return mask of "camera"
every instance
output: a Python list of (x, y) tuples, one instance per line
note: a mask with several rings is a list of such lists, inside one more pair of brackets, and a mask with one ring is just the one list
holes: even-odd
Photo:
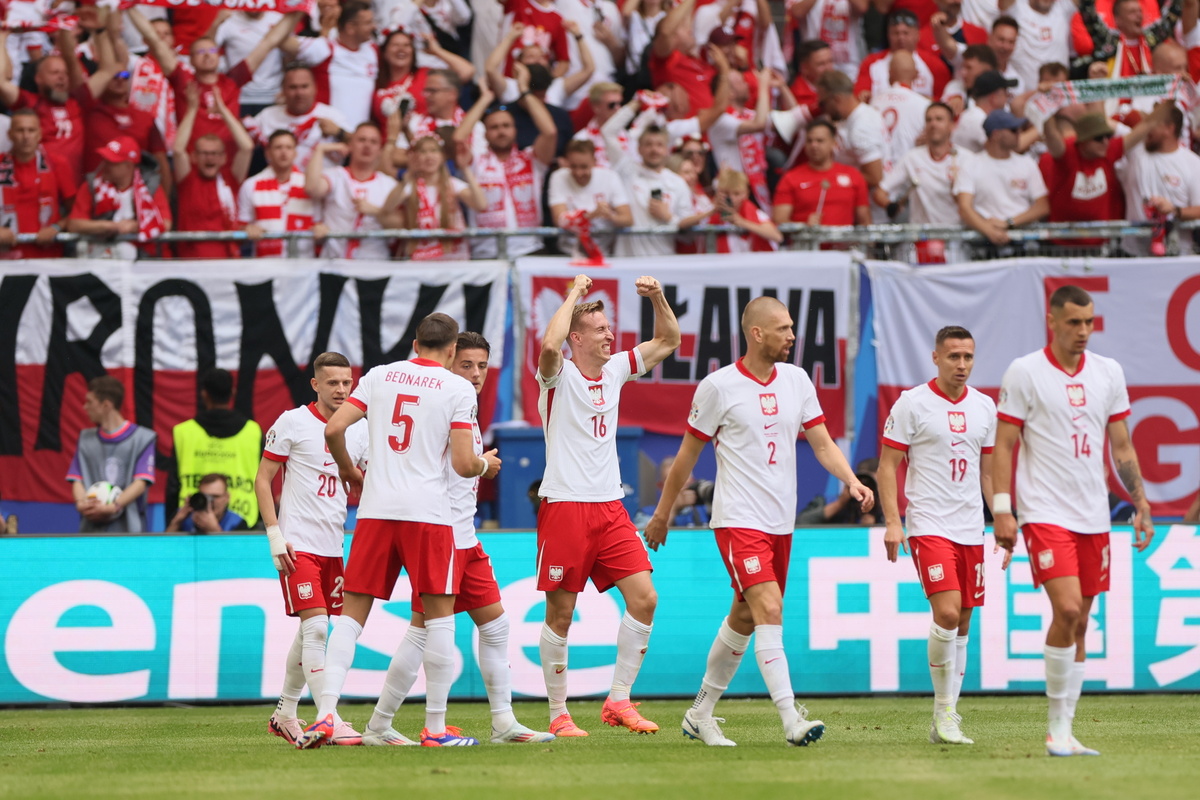
[(188, 503), (194, 512), (208, 511), (211, 507), (211, 502), (209, 496), (203, 493), (198, 491), (189, 497)]
[(661, 188), (655, 188), (650, 191), (650, 195), (651, 199), (656, 200), (663, 200), (663, 192)]
[(399, 115), (402, 119), (408, 114), (411, 106), (411, 97), (405, 96), (400, 99), (398, 107)]

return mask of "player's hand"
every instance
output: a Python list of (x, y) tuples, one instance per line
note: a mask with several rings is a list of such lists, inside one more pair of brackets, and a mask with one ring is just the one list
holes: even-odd
[(339, 465), (339, 477), (342, 482), (348, 497), (356, 497), (360, 496), (363, 488), (363, 472), (356, 466), (350, 465), (348, 469)]
[(498, 450), (494, 448), (484, 453), (482, 457), (488, 462), (488, 470), (480, 477), (491, 479), (497, 475), (501, 468), (502, 461), (497, 455)]
[(665, 545), (668, 533), (667, 521), (655, 515), (647, 524), (644, 533), (644, 538), (649, 548), (653, 551), (657, 551), (660, 545)]
[(995, 538), (994, 553), (1001, 547), (1007, 551), (1003, 567), (1006, 569), (1011, 560), (1012, 552), (1016, 543), (1017, 527), (1015, 516), (1011, 514), (997, 514), (994, 519), (993, 526), (994, 540)]
[(847, 490), (852, 497), (859, 502), (861, 511), (868, 512), (874, 507), (875, 501), (874, 493), (869, 489), (856, 480), (847, 486)]
[(1139, 506), (1133, 522), (1135, 533), (1134, 547), (1141, 553), (1151, 544), (1155, 531), (1148, 501), (1143, 501)]
[(267, 527), (266, 531), (268, 539), (269, 548), (275, 568), (284, 576), (291, 575), (295, 570), (295, 552), (292, 544), (285, 539), (279, 525), (275, 524)]
[(649, 276), (641, 276), (635, 280), (635, 285), (638, 295), (649, 297), (662, 292), (662, 284), (656, 279)]
[(592, 285), (592, 280), (587, 276), (583, 274), (580, 274), (575, 277), (572, 288), (577, 291), (581, 297), (586, 296)]
[[(1012, 549), (1009, 548), (1004, 550), (1004, 556), (1002, 562), (1002, 570), (1006, 570), (1010, 564), (1012, 559), (1013, 553)], [(1001, 548), (1000, 544), (996, 542), (993, 549), (993, 553), (999, 552)]]
[(909, 555), (909, 551), (903, 529), (900, 524), (896, 523), (887, 525), (884, 539), (888, 560), (893, 563), (897, 561), (898, 556), (898, 552), (902, 549), (905, 555)]

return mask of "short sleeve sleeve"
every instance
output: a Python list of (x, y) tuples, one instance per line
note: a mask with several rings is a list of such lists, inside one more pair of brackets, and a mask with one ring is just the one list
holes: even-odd
[(534, 373), (537, 381), (540, 387), (548, 389), (553, 388), (558, 385), (561, 380), (566, 369), (573, 367), (570, 361), (563, 357), (559, 370), (556, 374), (548, 378), (542, 375), (541, 370), (535, 367)]
[(253, 194), (254, 180), (247, 180), (242, 183), (238, 193), (238, 222), (245, 224), (253, 223), (257, 219), (255, 207), (253, 201)]
[(323, 37), (300, 37), (296, 60), (308, 67), (314, 66), (323, 62), (331, 57), (332, 51), (329, 41)]
[(349, 431), (350, 437), (348, 438), (349, 454), (353, 463), (361, 469), (366, 469), (369, 455), (369, 443), (367, 425), (361, 421), (352, 425)]
[(1126, 382), (1122, 367), (1114, 362), (1112, 366), (1112, 386), (1108, 420), (1110, 422), (1118, 421), (1127, 417), (1131, 414), (1131, 406)]
[(806, 372), (799, 370), (800, 382), (799, 390), (801, 403), (800, 408), (800, 421), (804, 430), (808, 429), (825, 422), (825, 417), (818, 398), (815, 386)]
[(451, 428), (472, 428), (477, 414), (477, 398), (472, 387), (464, 378), (461, 385), (453, 398), (454, 403), (451, 409)]
[(687, 432), (704, 441), (709, 441), (715, 436), (721, 425), (724, 412), (719, 391), (714, 381), (706, 377), (698, 385), (694, 395), (686, 426)]
[(348, 398), (347, 401), (361, 410), (364, 414), (368, 413), (369, 400), (371, 389), (375, 381), (375, 376), (378, 369), (378, 366), (364, 375), (360, 379), (357, 385)]
[(635, 348), (615, 354), (605, 366), (605, 371), (611, 373), (618, 384), (637, 379), (646, 372), (645, 363), (639, 348)]
[(263, 456), (269, 460), (282, 463), (288, 460), (293, 442), (293, 438), (288, 420), (288, 416), (284, 414), (279, 417), (268, 431), (266, 435)]
[(997, 422), (995, 405), (989, 397), (986, 406), (988, 411), (987, 415), (988, 425), (985, 435), (982, 447), (983, 454), (991, 453), (995, 445)]
[(848, 143), (850, 150), (855, 154), (859, 164), (868, 164), (883, 158), (884, 130), (882, 118), (874, 115), (855, 126)]
[(1029, 174), (1029, 199), (1031, 203), (1047, 195), (1048, 191), (1044, 178), (1036, 163), (1031, 158), (1025, 157), (1031, 168), (1027, 170)]
[(998, 419), (1023, 427), (1032, 405), (1032, 395), (1030, 377), (1024, 366), (1018, 362), (1014, 362), (1006, 371), (1002, 379), (997, 414)]
[(961, 166), (953, 183), (952, 193), (956, 195), (965, 193), (974, 195), (976, 192), (974, 170), (970, 169), (962, 169)]
[(906, 394), (902, 394), (893, 405), (885, 422), (882, 437), (882, 444), (907, 453), (913, 438), (913, 416), (911, 410), (911, 402)]

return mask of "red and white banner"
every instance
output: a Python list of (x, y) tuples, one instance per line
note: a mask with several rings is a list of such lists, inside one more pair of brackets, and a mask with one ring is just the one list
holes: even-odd
[(936, 331), (946, 325), (962, 325), (973, 333), (977, 345), (972, 385), (996, 398), (1004, 371), (1013, 360), (1048, 344), (1045, 321), (1049, 295), (1060, 286), (1074, 283), (1089, 292), (1095, 300), (1096, 324), (1088, 349), (1116, 359), (1124, 368), (1132, 405), (1129, 423), (1147, 490), (1156, 513), (1181, 516), (1200, 487), (1200, 258), (1097, 260), (1030, 259), (920, 268), (878, 261), (869, 264), (873, 295), (881, 423), (901, 391), (934, 377), (930, 356)]
[[(171, 428), (197, 412), (196, 375), (214, 366), (232, 371), (236, 381), (235, 406), (254, 417), (265, 431), (282, 411), (313, 400), (307, 366), (318, 353), (332, 350), (346, 355), (356, 371), (410, 356), (417, 323), (434, 310), (448, 313), (465, 329), (481, 331), (492, 345), (491, 363), (503, 364), (508, 275), (506, 262), (448, 262), (426, 267), (384, 261), (264, 260), (133, 262), (72, 260), (11, 262), (0, 281), (0, 495), (11, 501), (66, 502), (72, 498), (65, 477), (81, 429), (90, 424), (82, 411), (87, 379), (109, 373), (126, 383), (125, 417), (156, 430), (160, 456), (171, 453)], [(489, 380), (481, 404), (481, 421), (490, 420), (495, 401), (495, 380)], [(164, 481), (158, 480), (151, 500), (160, 501)]]
[(128, 2), (124, 0), (120, 3), (122, 8), (134, 5), (156, 6), (170, 8), (206, 6), (216, 8), (224, 8), (238, 11), (249, 12), (276, 11), (284, 14), (301, 11), (305, 11), (310, 7), (312, 0), (137, 0), (137, 2)]
[(636, 293), (635, 278), (646, 274), (659, 279), (681, 325), (682, 343), (680, 349), (649, 374), (624, 388), (620, 420), (623, 425), (641, 427), (653, 433), (682, 435), (696, 384), (709, 373), (733, 362), (745, 352), (739, 318), (749, 300), (767, 293), (778, 297), (791, 311), (797, 339), (790, 358), (813, 378), (831, 435), (841, 437), (846, 431), (846, 351), (852, 308), (852, 277), (857, 268), (845, 252), (781, 252), (737, 256), (699, 255), (614, 259), (604, 268), (573, 266), (569, 259), (528, 257), (516, 260), (521, 312), (525, 333), (520, 379), (524, 417), (533, 425), (540, 424), (535, 373), (542, 334), (551, 316), (561, 306), (573, 277), (583, 271), (594, 281), (588, 300), (602, 300), (617, 339), (613, 351), (627, 350), (653, 337), (654, 319), (651, 303)]

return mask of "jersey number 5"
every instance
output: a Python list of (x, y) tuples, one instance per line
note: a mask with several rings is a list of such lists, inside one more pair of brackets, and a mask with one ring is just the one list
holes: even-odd
[(419, 405), (421, 399), (416, 396), (397, 394), (393, 415), (392, 424), (400, 430), (396, 433), (388, 437), (389, 446), (397, 453), (401, 454), (406, 453), (410, 446), (413, 432), (414, 420), (409, 414), (403, 413), (406, 405)]

